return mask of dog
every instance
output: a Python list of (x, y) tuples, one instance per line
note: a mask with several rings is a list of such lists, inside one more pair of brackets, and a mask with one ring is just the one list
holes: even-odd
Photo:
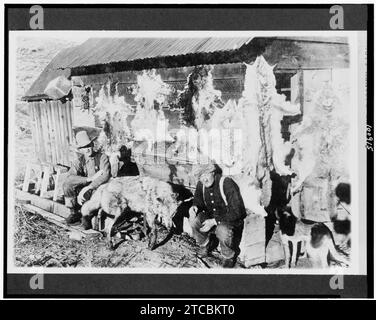
[(330, 268), (330, 261), (336, 262), (338, 264), (342, 266), (348, 266), (348, 262), (345, 258), (346, 255), (343, 254), (335, 244), (332, 232), (330, 230), (325, 224), (321, 223), (316, 223), (311, 227), (310, 241), (307, 241), (306, 246), (306, 250), (307, 256), (310, 260), (313, 268)]
[[(314, 268), (326, 268), (330, 267), (330, 260), (342, 266), (348, 266), (347, 255), (339, 250), (335, 244), (332, 232), (324, 223), (303, 219), (296, 218), (291, 211), (291, 208), (287, 207), (279, 211), (278, 217), (282, 242), (285, 255), (285, 268), (296, 267), (300, 252), (303, 252), (311, 262)], [(289, 245), (291, 242), (291, 253)]]

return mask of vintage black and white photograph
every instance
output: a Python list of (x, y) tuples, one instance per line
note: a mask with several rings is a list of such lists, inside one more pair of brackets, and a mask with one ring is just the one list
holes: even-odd
[(358, 273), (365, 268), (359, 250), (366, 250), (358, 234), (366, 227), (360, 225), (358, 207), (358, 132), (357, 115), (358, 95), (359, 39), (352, 32), (219, 32), (41, 31), (19, 32), (10, 32), (10, 72), (9, 141), (9, 187), (11, 200), (9, 204), (9, 269), (24, 272), (31, 268), (43, 268), (43, 272), (80, 272), (271, 273)]

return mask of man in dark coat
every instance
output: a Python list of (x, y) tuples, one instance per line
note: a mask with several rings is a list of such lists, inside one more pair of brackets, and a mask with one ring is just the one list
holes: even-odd
[[(94, 151), (94, 147), (93, 142), (95, 138), (91, 140), (86, 131), (81, 131), (76, 134), (77, 148), (81, 154), (79, 154), (73, 163), (63, 184), (63, 189), (66, 206), (71, 209), (71, 213), (66, 220), (67, 224), (75, 224), (81, 220), (81, 215), (78, 211), (79, 206), (90, 199), (92, 193), (101, 185), (107, 182), (110, 177), (110, 164), (107, 155), (98, 151)], [(91, 224), (91, 223), (83, 218), (82, 225), (87, 230)]]
[(195, 176), (199, 179), (194, 196), (193, 205), (190, 209), (190, 216), (194, 218), (192, 224), (193, 235), (197, 243), (200, 247), (198, 254), (202, 257), (209, 255), (211, 251), (218, 245), (218, 240), (220, 245), (224, 268), (231, 268), (235, 265), (237, 257), (240, 252), (239, 246), (241, 239), (246, 213), (244, 203), (237, 184), (229, 177), (222, 177), (214, 163), (201, 166), (195, 171)]

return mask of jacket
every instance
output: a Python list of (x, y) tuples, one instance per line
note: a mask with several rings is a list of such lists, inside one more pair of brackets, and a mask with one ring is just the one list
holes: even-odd
[(218, 222), (223, 222), (231, 224), (240, 224), (246, 216), (246, 212), (243, 200), (238, 185), (229, 177), (225, 177), (223, 185), (223, 189), (227, 202), (227, 207), (222, 197), (219, 184), (221, 175), (217, 174), (212, 187), (208, 188), (205, 187), (204, 196), (203, 193), (203, 186), (201, 182), (198, 182), (194, 196), (193, 205), (197, 206), (199, 211), (205, 211)]
[(78, 183), (86, 184), (86, 178), (93, 176), (97, 172), (102, 169), (103, 173), (89, 184), (90, 187), (95, 190), (101, 185), (105, 183), (109, 180), (110, 176), (110, 165), (108, 157), (105, 153), (95, 152), (92, 157), (89, 157), (87, 161), (83, 155), (79, 155), (72, 164), (70, 169), (67, 175), (74, 176)]

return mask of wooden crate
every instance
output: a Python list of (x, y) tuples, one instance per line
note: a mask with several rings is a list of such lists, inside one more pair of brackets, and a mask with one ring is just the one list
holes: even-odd
[(253, 214), (249, 214), (244, 221), (244, 226), (242, 238), (240, 246), (241, 252), (239, 257), (242, 262), (247, 267), (254, 265), (263, 263), (266, 261), (265, 252), (265, 220), (262, 216)]
[(280, 232), (276, 230), (273, 234), (273, 235), (268, 244), (266, 250), (266, 260), (267, 264), (279, 261), (285, 259), (283, 246), (281, 240)]

